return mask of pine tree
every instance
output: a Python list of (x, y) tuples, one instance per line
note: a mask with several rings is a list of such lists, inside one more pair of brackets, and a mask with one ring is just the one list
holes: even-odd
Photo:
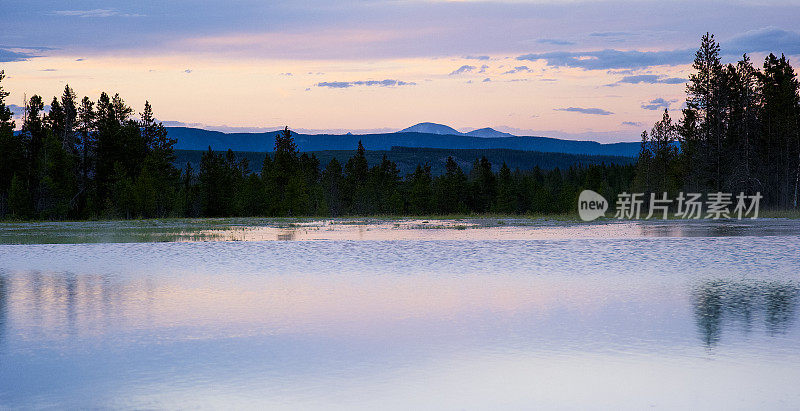
[(29, 170), (29, 184), (32, 177), (33, 179), (37, 170), (45, 138), (46, 130), (44, 106), (41, 96), (33, 95), (26, 104), (23, 120), (22, 130), (21, 130), (27, 149), (27, 159)]
[(228, 188), (225, 174), (223, 158), (217, 154), (209, 147), (207, 151), (203, 154), (201, 159), (198, 176), (200, 192), (201, 213), (205, 216), (217, 217), (226, 215), (228, 203), (231, 199), (226, 192)]
[(675, 145), (677, 138), (677, 129), (670, 118), (668, 109), (665, 109), (662, 119), (654, 125), (651, 131), (650, 136), (652, 142), (653, 162), (655, 174), (657, 181), (654, 192), (659, 193), (665, 192), (674, 193), (677, 189), (676, 185), (673, 181), (673, 162), (677, 152)]
[(4, 71), (0, 69), (0, 134), (12, 133), (15, 127), (15, 125), (10, 108), (6, 105), (5, 100), (10, 94), (4, 90), (2, 83), (6, 76)]
[(445, 174), (439, 177), (435, 180), (437, 205), (437, 211), (442, 214), (463, 213), (467, 211), (466, 197), (467, 191), (467, 178), (452, 156), (448, 156), (445, 163)]
[(410, 176), (409, 181), (408, 212), (413, 215), (423, 215), (430, 214), (432, 210), (433, 198), (431, 170), (430, 165), (426, 164), (424, 165), (418, 165), (414, 173)]
[(388, 159), (387, 155), (384, 154), (380, 165), (373, 167), (370, 178), (370, 190), (374, 192), (375, 203), (374, 212), (385, 214), (401, 214), (403, 209), (403, 200), (399, 185), (401, 180), (400, 173), (396, 163)]
[(61, 96), (60, 105), (61, 111), (60, 126), (58, 129), (54, 128), (54, 132), (62, 144), (64, 148), (71, 156), (78, 156), (78, 144), (76, 132), (78, 117), (78, 109), (76, 101), (76, 94), (67, 84)]
[(201, 215), (200, 204), (197, 195), (197, 184), (195, 174), (190, 162), (187, 162), (183, 171), (181, 178), (181, 193), (180, 197), (181, 203), (179, 208), (177, 211), (179, 215), (189, 217), (197, 217)]
[(496, 196), (496, 180), (491, 168), (491, 164), (484, 155), (480, 160), (476, 160), (470, 174), (472, 197), (472, 202), (471, 206), (474, 211), (481, 213), (488, 212)]
[[(80, 160), (79, 161), (80, 174), (79, 185), (79, 208), (82, 209), (89, 206), (87, 204), (91, 189), (89, 175), (95, 171), (95, 157), (97, 145), (96, 136), (94, 104), (88, 97), (83, 97), (78, 108), (77, 128), (79, 137), (78, 144)], [(97, 212), (97, 210), (90, 210), (90, 212)]]
[(278, 215), (290, 215), (293, 204), (289, 190), (289, 184), (292, 180), (292, 190), (297, 189), (298, 183), (295, 179), (295, 174), (299, 174), (299, 160), (297, 156), (297, 148), (288, 126), (275, 137), (274, 158), (272, 164), (272, 172), (270, 178), (270, 185), (273, 190), (276, 206), (276, 211)]
[(497, 198), (494, 208), (496, 212), (507, 214), (511, 214), (517, 212), (517, 204), (515, 184), (510, 169), (504, 161), (497, 176)]
[(175, 200), (176, 188), (180, 175), (174, 164), (175, 156), (173, 147), (178, 140), (169, 137), (163, 124), (155, 120), (150, 103), (146, 100), (144, 110), (140, 115), (139, 127), (141, 136), (147, 147), (147, 152), (137, 184), (138, 192), (142, 199), (147, 199), (146, 216), (165, 216), (170, 206)]
[(10, 109), (5, 103), (5, 99), (10, 95), (2, 88), (2, 82), (5, 77), (4, 71), (0, 70), (0, 152), (2, 156), (2, 161), (0, 161), (0, 218), (4, 217), (8, 210), (8, 192), (11, 187), (12, 179), (15, 174), (24, 170), (25, 166), (25, 148), (21, 135), (14, 134), (15, 123)]
[[(722, 183), (722, 146), (724, 135), (723, 124), (723, 96), (724, 86), (722, 65), (720, 61), (720, 47), (711, 34), (707, 33), (701, 38), (701, 45), (695, 55), (693, 66), (695, 73), (691, 74), (687, 86), (686, 108), (684, 110), (684, 123), (680, 128), (682, 132), (691, 134), (684, 134), (681, 140), (686, 142), (683, 152), (690, 169), (689, 186), (720, 191)], [(686, 124), (691, 121), (695, 124)]]
[(646, 197), (653, 192), (654, 185), (653, 160), (654, 154), (652, 149), (653, 145), (650, 136), (646, 130), (641, 133), (641, 138), (640, 149), (636, 166), (636, 175), (633, 184), (633, 191), (642, 192)]
[(749, 57), (745, 54), (735, 66), (729, 65), (727, 69), (730, 80), (729, 101), (728, 138), (729, 142), (728, 163), (728, 183), (726, 188), (733, 192), (743, 192), (752, 193), (758, 190), (760, 182), (755, 171), (755, 144), (757, 139), (759, 127), (758, 110), (757, 70), (753, 67)]
[(14, 174), (11, 180), (8, 202), (9, 204), (9, 211), (12, 216), (23, 219), (29, 217), (31, 213), (31, 202), (29, 190), (24, 180), (16, 174)]
[(794, 70), (783, 55), (779, 58), (772, 54), (765, 58), (763, 71), (759, 76), (759, 85), (761, 97), (761, 115), (762, 129), (760, 143), (760, 161), (765, 182), (766, 199), (768, 203), (784, 208), (795, 207), (797, 202), (797, 191), (799, 174), (800, 138), (800, 98), (797, 93), (800, 88)]
[(321, 181), (324, 194), (325, 202), (327, 206), (327, 214), (334, 217), (338, 216), (345, 212), (342, 196), (342, 191), (344, 183), (344, 179), (342, 175), (342, 168), (335, 156), (328, 164), (323, 172)]
[(368, 213), (371, 205), (369, 204), (367, 186), (369, 168), (365, 153), (365, 149), (359, 140), (357, 150), (355, 155), (348, 160), (344, 167), (345, 181), (345, 190), (343, 194), (343, 198), (350, 214), (363, 215)]

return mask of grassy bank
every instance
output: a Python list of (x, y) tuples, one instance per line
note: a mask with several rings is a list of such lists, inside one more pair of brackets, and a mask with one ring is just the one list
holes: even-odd
[[(135, 224), (146, 226), (157, 226), (173, 223), (181, 223), (204, 227), (216, 227), (230, 225), (288, 224), (324, 220), (337, 221), (341, 224), (367, 222), (410, 220), (471, 220), (480, 221), (490, 225), (493, 220), (500, 225), (513, 222), (540, 221), (581, 222), (580, 216), (576, 213), (562, 213), (508, 214), (487, 213), (483, 214), (407, 215), (352, 215), (332, 217), (328, 216), (267, 217), (200, 217), (196, 218), (172, 217), (145, 219), (97, 218), (82, 220), (30, 220), (8, 219), (0, 220), (0, 228), (4, 225), (24, 223), (36, 224), (51, 223), (110, 222), (117, 222)], [(769, 218), (800, 219), (800, 209), (791, 209), (787, 210), (761, 210), (758, 218)], [(613, 216), (613, 211), (608, 211), (605, 218), (601, 218), (596, 221), (617, 221)], [(671, 213), (669, 219), (680, 220)], [(642, 217), (647, 214), (643, 210)]]

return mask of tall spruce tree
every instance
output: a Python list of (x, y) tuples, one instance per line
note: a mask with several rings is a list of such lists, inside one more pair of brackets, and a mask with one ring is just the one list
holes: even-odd
[(794, 70), (784, 55), (779, 58), (771, 54), (765, 58), (763, 71), (759, 76), (759, 83), (761, 99), (761, 119), (762, 127), (760, 143), (760, 161), (765, 182), (765, 190), (768, 203), (782, 208), (797, 207), (798, 172), (800, 149), (800, 98), (797, 93), (800, 88)]
[(294, 191), (300, 190), (298, 177), (295, 175), (300, 174), (297, 147), (288, 126), (275, 137), (274, 156), (271, 167), (270, 184), (275, 200), (275, 212), (279, 215), (285, 215), (292, 214), (292, 208), (295, 203), (291, 197)]
[(686, 159), (690, 171), (687, 177), (687, 187), (692, 190), (721, 189), (722, 181), (722, 159), (723, 120), (723, 70), (720, 58), (720, 47), (712, 34), (706, 33), (701, 40), (701, 45), (696, 53), (693, 65), (694, 73), (690, 75), (686, 90), (687, 92), (686, 107), (684, 111), (684, 124), (679, 128), (682, 132), (682, 152)]
[(327, 206), (327, 214), (334, 217), (342, 215), (346, 211), (343, 204), (342, 191), (344, 188), (344, 179), (342, 175), (342, 167), (338, 160), (334, 157), (328, 164), (322, 174), (321, 182), (324, 194), (325, 202)]
[[(10, 212), (8, 203), (9, 191), (11, 187), (12, 180), (17, 173), (23, 172), (25, 165), (25, 148), (21, 135), (14, 133), (15, 124), (11, 110), (6, 104), (6, 99), (10, 94), (3, 89), (3, 81), (5, 77), (4, 71), (0, 70), (0, 155), (2, 155), (2, 161), (0, 161), (0, 218), (2, 218)], [(18, 175), (16, 179), (23, 180), (24, 175)], [(18, 186), (22, 182), (18, 181)]]
[(751, 194), (759, 189), (760, 181), (756, 173), (756, 164), (755, 149), (759, 131), (757, 77), (758, 72), (751, 63), (749, 56), (745, 54), (735, 66), (729, 65), (727, 69), (730, 81), (729, 100), (728, 138), (729, 142), (728, 162), (728, 183), (725, 188), (733, 192), (746, 192)]
[(653, 164), (653, 170), (656, 177), (654, 191), (657, 193), (667, 192), (674, 195), (679, 188), (674, 180), (675, 173), (674, 170), (674, 160), (677, 154), (675, 143), (677, 139), (677, 129), (671, 118), (667, 109), (665, 109), (662, 119), (653, 126), (650, 135), (653, 156), (652, 160)]
[(369, 168), (365, 153), (365, 149), (360, 140), (355, 155), (348, 160), (344, 167), (345, 181), (345, 191), (343, 197), (348, 208), (350, 214), (363, 215), (368, 213), (371, 206), (369, 203), (367, 185)]

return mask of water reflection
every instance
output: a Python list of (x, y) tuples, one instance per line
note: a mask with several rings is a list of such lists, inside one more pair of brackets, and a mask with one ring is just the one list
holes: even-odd
[(768, 224), (755, 220), (690, 220), (686, 221), (660, 220), (641, 220), (637, 222), (641, 235), (647, 237), (726, 237), (783, 235), (797, 231), (796, 222), (772, 222)]
[(722, 336), (723, 327), (729, 325), (748, 335), (753, 330), (755, 321), (763, 321), (764, 328), (768, 335), (785, 334), (793, 324), (797, 307), (800, 290), (796, 285), (773, 282), (735, 282), (720, 280), (702, 282), (693, 292), (693, 302), (696, 321), (702, 340), (707, 347), (718, 345)]
[(72, 272), (47, 272), (33, 271), (28, 273), (0, 274), (0, 342), (10, 327), (9, 318), (13, 318), (15, 330), (26, 338), (66, 340), (94, 335), (98, 335), (127, 326), (148, 324), (152, 319), (150, 308), (153, 301), (152, 281), (138, 281), (131, 283), (122, 283), (107, 276), (90, 274), (76, 274)]
[(4, 271), (0, 270), (0, 352), (2, 352), (2, 347), (4, 343), (7, 325), (7, 321), (8, 315), (7, 311), (8, 301), (8, 286)]
[[(357, 279), (312, 280), (308, 277), (248, 279), (240, 284), (229, 283), (231, 276), (186, 278), (175, 281), (162, 278), (122, 279), (113, 275), (102, 275), (31, 271), (12, 275), (0, 273), (0, 343), (7, 337), (10, 317), (15, 317), (16, 327), (32, 335), (47, 338), (66, 339), (100, 335), (128, 327), (147, 329), (182, 323), (211, 327), (224, 327), (227, 322), (249, 323), (251, 328), (283, 329), (293, 322), (301, 328), (311, 322), (311, 328), (319, 327), (318, 321), (325, 321), (336, 329), (336, 323), (358, 320), (371, 324), (382, 316), (407, 316), (411, 311), (423, 322), (435, 322), (441, 318), (460, 315), (425, 299), (417, 300), (413, 309), (403, 302), (416, 297), (418, 287), (431, 288), (428, 297), (451, 302), (466, 298), (462, 303), (497, 312), (504, 310), (513, 315), (555, 316), (587, 321), (580, 312), (602, 312), (616, 306), (625, 310), (634, 309), (648, 299), (650, 291), (644, 290), (630, 295), (631, 290), (597, 281), (566, 287), (558, 282), (540, 280), (536, 283), (505, 280), (501, 283), (459, 278), (403, 280), (374, 278), (368, 286)], [(752, 281), (710, 280), (693, 287), (688, 299), (696, 329), (704, 347), (714, 347), (720, 343), (726, 329), (739, 332), (743, 337), (758, 331), (770, 336), (787, 334), (796, 321), (800, 289), (797, 284), (777, 281)], [(675, 300), (673, 308), (654, 302), (648, 314), (649, 322), (665, 321), (669, 311), (683, 304)], [(630, 324), (616, 332), (634, 335), (640, 331)], [(622, 316), (611, 311), (603, 322), (619, 320)], [(466, 294), (457, 297), (448, 292), (455, 287), (461, 287)], [(565, 312), (560, 302), (576, 306), (573, 313)], [(482, 283), (488, 288), (479, 292), (475, 288)], [(337, 310), (344, 317), (328, 316)], [(530, 324), (531, 332), (542, 324)], [(690, 324), (692, 317), (687, 317), (685, 323)], [(371, 306), (358, 312), (361, 306)], [(609, 324), (594, 324), (599, 328)]]
[[(404, 408), (492, 408), (498, 398), (510, 399), (508, 408), (609, 407), (634, 397), (649, 401), (634, 408), (725, 408), (729, 404), (760, 409), (784, 400), (800, 377), (798, 316), (797, 237), (618, 238), (615, 229), (638, 230), (634, 225), (612, 225), (609, 239), (415, 241), (275, 241), (279, 234), (295, 233), (298, 240), (314, 232), (304, 227), (270, 231), (268, 241), (0, 246), (0, 408), (200, 408), (204, 407), (233, 408), (377, 408), (389, 402)], [(486, 237), (503, 236), (507, 228), (485, 229)], [(703, 393), (681, 397), (674, 392), (691, 392), (702, 385)], [(362, 233), (367, 238), (382, 230), (368, 227)], [(787, 402), (800, 404), (800, 392)], [(440, 229), (419, 229), (428, 232), (448, 234)], [(359, 237), (360, 227), (346, 233)], [(552, 402), (537, 402), (550, 394)], [(253, 399), (235, 405), (227, 401)], [(585, 394), (575, 397), (575, 386)]]

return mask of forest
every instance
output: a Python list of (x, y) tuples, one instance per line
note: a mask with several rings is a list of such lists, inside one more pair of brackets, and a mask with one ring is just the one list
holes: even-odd
[(288, 127), (280, 133), (259, 167), (233, 152), (204, 152), (198, 166), (176, 167), (175, 140), (170, 138), (164, 126), (157, 121), (148, 101), (138, 117), (118, 94), (101, 93), (96, 101), (84, 96), (80, 101), (68, 85), (60, 97), (54, 97), (47, 112), (44, 99), (36, 94), (26, 101), (21, 127), (18, 131), (1, 84), (5, 74), (0, 70), (0, 219), (67, 219), (251, 216), (436, 215), (496, 213), (507, 214), (551, 214), (575, 212), (578, 194), (585, 189), (593, 190), (612, 200), (623, 191), (649, 193), (708, 192), (763, 193), (762, 207), (777, 209), (797, 208), (800, 179), (800, 94), (796, 74), (786, 57), (769, 54), (758, 70), (746, 54), (735, 64), (723, 64), (714, 35), (704, 35), (686, 86), (686, 101), (679, 120), (673, 121), (668, 110), (649, 132), (642, 132), (641, 151), (635, 164), (580, 164), (564, 168), (513, 170), (504, 163), (495, 172), (487, 157), (476, 158), (468, 170), (462, 169), (452, 157), (445, 162), (443, 175), (432, 175), (430, 163), (419, 164), (413, 172), (402, 176), (396, 164), (385, 157), (372, 167), (360, 142), (354, 155), (342, 163), (335, 158), (323, 165), (314, 154), (299, 153)]
[(695, 55), (693, 70), (686, 87), (686, 99), (680, 120), (674, 123), (667, 110), (649, 133), (643, 131), (633, 191), (648, 193), (670, 193), (670, 199), (678, 191), (700, 193), (719, 192), (752, 194), (759, 191), (763, 196), (762, 205), (775, 209), (796, 209), (798, 205), (798, 190), (800, 183), (800, 96), (796, 73), (785, 56), (767, 55), (761, 69), (756, 68), (746, 54), (735, 64), (721, 64), (720, 47), (711, 34), (702, 36), (701, 45)]
[[(486, 157), (491, 164), (494, 172), (498, 172), (504, 161), (510, 169), (532, 170), (536, 167), (546, 170), (557, 168), (565, 169), (575, 165), (604, 164), (631, 164), (637, 161), (637, 157), (588, 154), (571, 154), (556, 152), (528, 151), (501, 148), (475, 149), (457, 149), (401, 146), (394, 146), (389, 150), (374, 150), (364, 141), (362, 145), (367, 149), (365, 155), (370, 166), (379, 165), (385, 156), (396, 164), (401, 176), (412, 174), (420, 163), (431, 165), (431, 173), (434, 178), (446, 172), (446, 158), (451, 157), (464, 170), (470, 170), (475, 159)], [(340, 164), (346, 163), (356, 152), (358, 141), (357, 139), (350, 150), (336, 150), (304, 151), (298, 142), (298, 149), (317, 158), (322, 165), (326, 165), (335, 157)], [(199, 167), (202, 156), (207, 150), (207, 146), (205, 150), (175, 150), (176, 159), (175, 163), (182, 171), (189, 163), (195, 170)], [(246, 158), (252, 171), (259, 171), (264, 159), (264, 152), (233, 151), (237, 158)], [(274, 138), (277, 133), (273, 132), (271, 136), (272, 144), (268, 147), (274, 147)], [(297, 134), (292, 134), (296, 141), (300, 139)]]

